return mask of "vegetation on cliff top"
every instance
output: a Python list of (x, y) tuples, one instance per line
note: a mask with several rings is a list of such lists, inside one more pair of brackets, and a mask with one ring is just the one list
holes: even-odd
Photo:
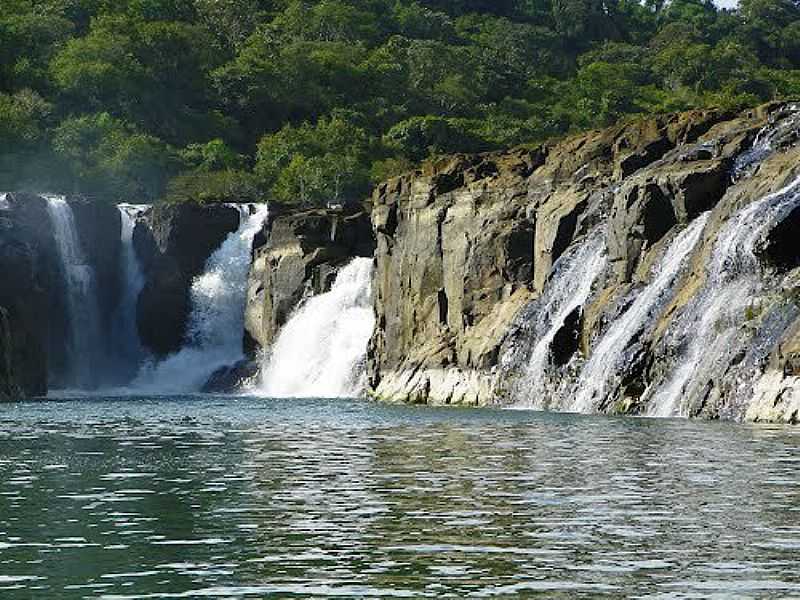
[(363, 197), (371, 183), (390, 176), (431, 155), (456, 151), (478, 151), (538, 141), (568, 132), (607, 125), (624, 116), (705, 107), (737, 108), (780, 97), (800, 96), (800, 3), (796, 0), (742, 0), (737, 11), (723, 11), (704, 0), (422, 0), (4, 0), (0, 5), (0, 189), (25, 188), (87, 193), (112, 200), (151, 201), (163, 198), (209, 201), (231, 198), (312, 202)]

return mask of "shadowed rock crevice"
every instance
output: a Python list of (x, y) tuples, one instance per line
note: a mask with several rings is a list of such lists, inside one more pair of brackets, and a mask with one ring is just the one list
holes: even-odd
[(800, 207), (797, 207), (788, 214), (769, 234), (761, 254), (766, 262), (784, 273), (800, 266)]

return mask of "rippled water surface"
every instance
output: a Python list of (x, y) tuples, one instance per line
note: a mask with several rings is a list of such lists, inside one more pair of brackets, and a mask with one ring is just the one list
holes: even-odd
[(0, 598), (301, 598), (314, 597), (773, 598), (800, 597), (800, 429), (681, 421), (598, 418), (502, 411), (463, 411), (384, 407), (356, 401), (310, 401), (188, 397), (66, 400), (0, 406)]

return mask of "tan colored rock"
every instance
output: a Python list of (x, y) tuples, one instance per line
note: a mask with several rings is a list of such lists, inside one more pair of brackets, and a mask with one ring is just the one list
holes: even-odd
[[(713, 211), (702, 240), (691, 258), (689, 269), (654, 327), (633, 340), (637, 346), (631, 369), (602, 402), (603, 410), (629, 412), (643, 410), (639, 398), (666, 359), (657, 348), (668, 323), (703, 285), (705, 267), (721, 227), (737, 210), (785, 184), (800, 167), (800, 150), (789, 148), (761, 164), (753, 175), (738, 183), (730, 178), (735, 161), (752, 143), (760, 129), (784, 107), (775, 103), (735, 117), (716, 111), (699, 111), (633, 121), (538, 148), (474, 156), (456, 156), (427, 164), (419, 171), (382, 184), (374, 193), (372, 218), (377, 240), (375, 283), (376, 330), (370, 344), (369, 373), (374, 394), (383, 400), (438, 404), (490, 404), (507, 401), (499, 358), (515, 331), (515, 320), (542, 292), (559, 257), (596, 227), (605, 227), (610, 265), (579, 317), (578, 363), (590, 356), (597, 339), (626, 307), (621, 302), (650, 280), (661, 255), (680, 230), (705, 210)], [(703, 414), (716, 416), (727, 407), (727, 388), (721, 385), (710, 392)]]

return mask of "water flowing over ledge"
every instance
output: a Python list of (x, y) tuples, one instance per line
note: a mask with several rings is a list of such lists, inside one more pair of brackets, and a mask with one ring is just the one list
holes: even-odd
[[(800, 254), (795, 241), (800, 221), (800, 113), (794, 105), (773, 104), (735, 117), (707, 110), (645, 120), (531, 149), (448, 157), (377, 187), (371, 203), (362, 206), (317, 208), (275, 207), (275, 218), (266, 223), (266, 207), (193, 205), (115, 208), (80, 200), (9, 193), (0, 208), (31, 240), (46, 233), (31, 224), (49, 222), (50, 247), (35, 259), (47, 269), (21, 293), (41, 282), (60, 285), (49, 305), (57, 318), (41, 327), (69, 347), (62, 366), (55, 343), (55, 369), (68, 385), (90, 390), (135, 379), (128, 389), (164, 394), (203, 390), (226, 393), (248, 380), (248, 394), (281, 397), (370, 395), (388, 401), (435, 404), (499, 405), (572, 412), (797, 421), (800, 411)], [(21, 309), (1, 296), (5, 332), (1, 352), (18, 361), (13, 329)], [(23, 274), (27, 263), (0, 256)]]
[(365, 391), (365, 360), (368, 343), (374, 327), (371, 290), (372, 258), (357, 258), (339, 271), (330, 291), (310, 298), (301, 305), (284, 326), (278, 338), (263, 360), (260, 384), (251, 392), (268, 397), (310, 397), (329, 398), (362, 396)]
[(189, 329), (184, 346), (179, 352), (161, 361), (145, 365), (131, 385), (133, 389), (158, 393), (169, 393), (199, 391), (214, 372), (220, 368), (232, 365), (243, 359), (243, 328), (247, 278), (253, 241), (268, 217), (269, 211), (267, 205), (235, 205), (240, 213), (239, 229), (229, 235), (222, 245), (207, 261), (205, 271), (192, 282)]
[[(373, 221), (378, 241), (376, 281), (376, 330), (370, 348), (369, 375), (375, 396), (383, 400), (431, 404), (497, 405), (560, 411), (762, 420), (800, 421), (800, 395), (792, 391), (800, 382), (800, 253), (795, 242), (800, 218), (796, 179), (800, 176), (800, 111), (797, 105), (776, 103), (734, 118), (710, 111), (629, 123), (530, 150), (450, 157), (381, 186), (373, 195)], [(757, 394), (759, 411), (751, 406)]]
[(68, 353), (66, 358), (67, 366), (64, 383), (68, 386), (91, 389), (97, 385), (99, 372), (103, 370), (106, 363), (106, 359), (99, 321), (99, 310), (95, 274), (84, 253), (79, 239), (73, 210), (63, 196), (46, 196), (48, 211), (51, 221), (67, 303), (67, 313), (66, 317), (69, 327)]

